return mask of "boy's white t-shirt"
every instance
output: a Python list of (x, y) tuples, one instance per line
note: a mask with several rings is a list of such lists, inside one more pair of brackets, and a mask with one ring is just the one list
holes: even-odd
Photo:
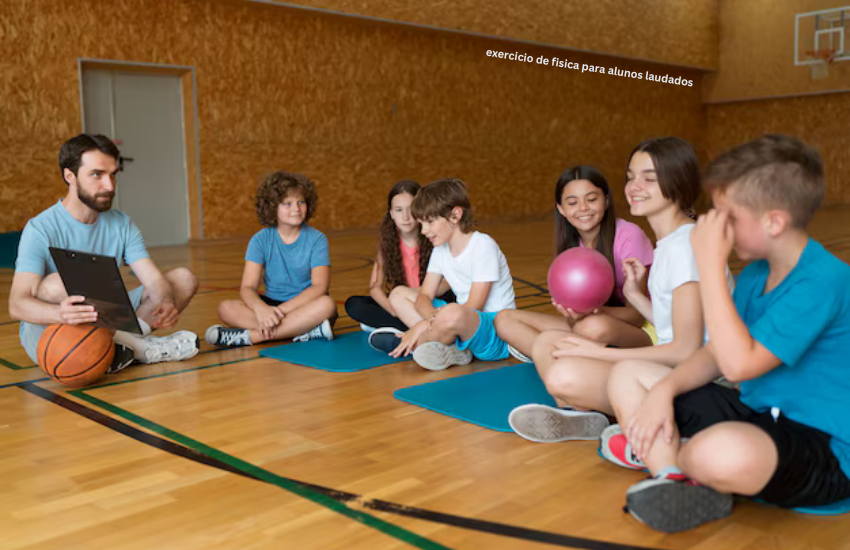
[(447, 243), (434, 248), (429, 261), (427, 272), (442, 275), (448, 282), (457, 299), (457, 304), (465, 304), (468, 300), (472, 284), (478, 282), (493, 282), (482, 312), (496, 312), (505, 309), (515, 309), (515, 296), (510, 271), (505, 257), (495, 240), (488, 235), (475, 231), (466, 247), (456, 258), (452, 256)]
[[(672, 311), (673, 291), (680, 286), (689, 282), (698, 282), (699, 278), (697, 266), (690, 240), (690, 236), (695, 224), (685, 224), (656, 243), (653, 260), (648, 279), (648, 289), (652, 306), (653, 323), (658, 339), (658, 345), (667, 344), (673, 341)], [(727, 265), (726, 274), (730, 292), (734, 289), (734, 281)], [(708, 332), (706, 327), (704, 335), (704, 343), (708, 342)]]

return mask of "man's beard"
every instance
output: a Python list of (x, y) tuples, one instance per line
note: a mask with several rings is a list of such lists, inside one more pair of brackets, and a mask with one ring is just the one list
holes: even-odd
[[(114, 193), (103, 193), (93, 196), (87, 194), (80, 188), (78, 188), (78, 197), (83, 204), (98, 212), (104, 212), (110, 210), (114, 196)], [(108, 202), (97, 202), (98, 197), (107, 197), (109, 198)]]

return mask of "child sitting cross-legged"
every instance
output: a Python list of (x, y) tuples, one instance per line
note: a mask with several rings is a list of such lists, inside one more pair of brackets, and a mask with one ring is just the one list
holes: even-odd
[[(846, 359), (850, 344), (850, 268), (807, 234), (806, 228), (825, 195), (822, 161), (816, 151), (791, 137), (770, 135), (731, 149), (710, 163), (705, 179), (716, 209), (699, 219), (691, 237), (700, 277), (700, 291), (710, 342), (675, 368), (647, 361), (628, 361), (616, 365), (609, 379), (609, 397), (621, 425), (609, 427), (602, 435), (601, 449), (605, 457), (622, 466), (649, 469), (653, 477), (629, 488), (626, 499), (629, 513), (650, 527), (667, 532), (682, 531), (731, 514), (734, 493), (785, 507), (827, 505), (850, 497), (850, 367)], [(731, 296), (724, 277), (724, 265), (733, 247), (740, 259), (752, 261), (741, 273)], [(740, 391), (711, 382), (721, 376), (740, 385)]]
[[(333, 339), (331, 320), (336, 318), (336, 304), (328, 295), (330, 280), (330, 265), (328, 241), (326, 235), (306, 224), (315, 212), (318, 199), (314, 184), (304, 176), (276, 171), (261, 183), (257, 192), (256, 205), (259, 222), (267, 226), (253, 236), (248, 246), (240, 292), (241, 300), (225, 300), (218, 305), (218, 317), (229, 326), (213, 325), (207, 329), (205, 339), (211, 344), (223, 347), (236, 347), (289, 338), (299, 342), (319, 338)], [(260, 295), (259, 286), (262, 280), (264, 292)]]

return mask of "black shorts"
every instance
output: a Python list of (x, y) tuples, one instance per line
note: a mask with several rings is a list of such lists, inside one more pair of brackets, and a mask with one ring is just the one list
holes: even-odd
[(270, 306), (275, 307), (285, 302), (283, 301), (279, 301), (268, 297), (262, 294), (259, 294), (259, 296), (263, 302)]
[(698, 432), (720, 422), (735, 421), (750, 423), (765, 431), (773, 441), (778, 451), (778, 462), (776, 470), (766, 486), (754, 497), (779, 506), (792, 507), (825, 505), (850, 498), (850, 481), (841, 468), (838, 458), (833, 454), (830, 444), (831, 436), (819, 430), (794, 421), (780, 415), (775, 420), (770, 411), (757, 412), (743, 403), (737, 390), (714, 384), (710, 384), (676, 397), (674, 402), (676, 421), (682, 437), (691, 437)]

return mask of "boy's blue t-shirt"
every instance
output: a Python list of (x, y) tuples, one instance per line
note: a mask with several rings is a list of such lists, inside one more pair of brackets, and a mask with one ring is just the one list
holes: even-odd
[(85, 224), (75, 219), (65, 208), (61, 200), (28, 221), (21, 235), (16, 262), (16, 272), (28, 272), (46, 276), (57, 271), (49, 250), (49, 246), (115, 257), (119, 266), (123, 263), (130, 264), (149, 257), (140, 231), (128, 215), (117, 210), (110, 210), (100, 213), (94, 224)]
[(261, 230), (252, 237), (247, 248), (245, 260), (260, 264), (264, 268), (263, 273), (264, 295), (275, 300), (285, 302), (297, 296), (312, 284), (311, 271), (314, 267), (330, 266), (328, 239), (323, 233), (307, 225), (303, 225), (296, 241), (288, 245), (282, 241), (275, 227), (268, 227)]
[(846, 475), (850, 476), (850, 363), (850, 267), (827, 251), (816, 241), (810, 238), (797, 264), (779, 285), (767, 294), (763, 293), (769, 273), (768, 261), (761, 260), (748, 265), (740, 275), (733, 296), (737, 310), (753, 338), (782, 361), (781, 365), (759, 377), (740, 383), (742, 401), (753, 410), (762, 411), (777, 407), (785, 417), (832, 435), (831, 446)]

